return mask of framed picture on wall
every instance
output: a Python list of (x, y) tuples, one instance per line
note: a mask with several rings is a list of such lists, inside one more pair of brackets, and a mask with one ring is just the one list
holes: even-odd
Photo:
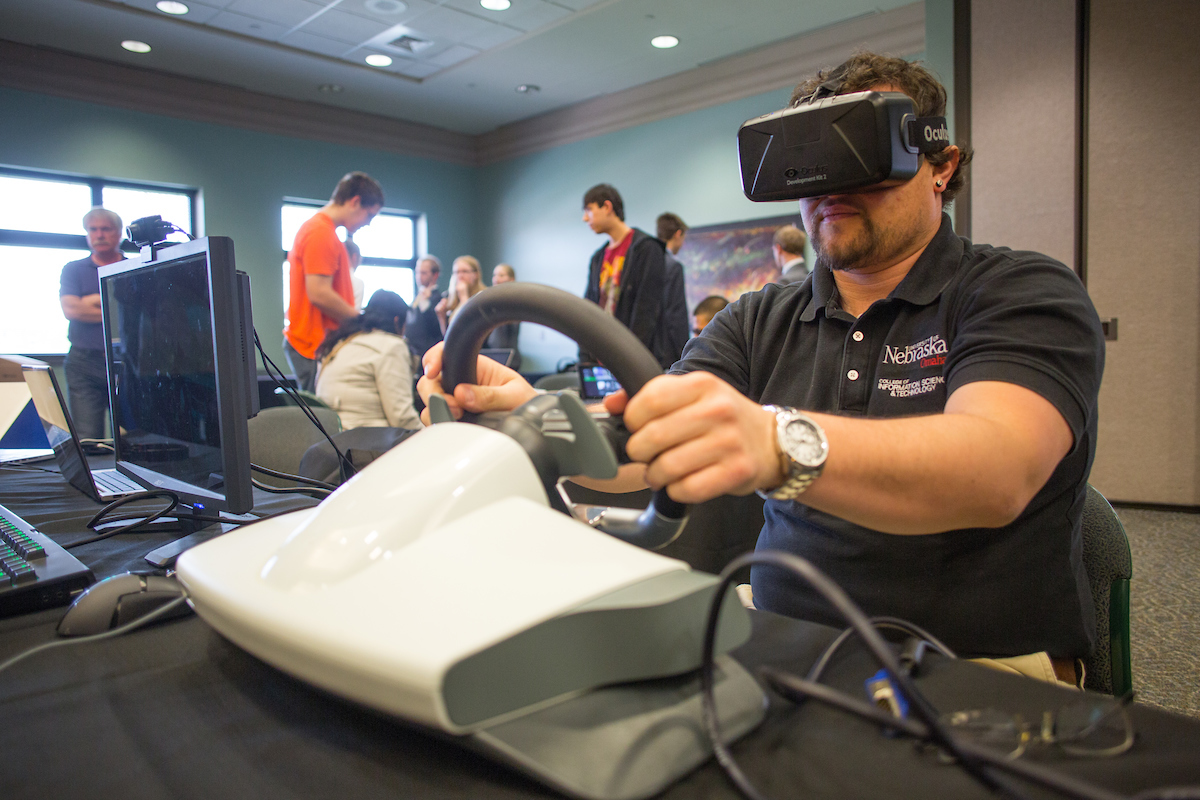
[(732, 302), (747, 291), (756, 291), (771, 282), (778, 281), (781, 273), (772, 256), (772, 243), (775, 230), (790, 223), (803, 228), (799, 213), (789, 215), (689, 228), (678, 258), (684, 264), (687, 299), (689, 310), (709, 295), (720, 295)]

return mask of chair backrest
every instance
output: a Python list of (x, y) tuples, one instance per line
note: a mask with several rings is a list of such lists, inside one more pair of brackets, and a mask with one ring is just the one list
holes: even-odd
[(579, 377), (576, 371), (572, 370), (566, 372), (549, 374), (538, 379), (534, 384), (535, 388), (550, 391), (556, 391), (564, 389), (578, 389), (579, 385)]
[[(323, 441), (324, 437), (299, 406), (290, 405), (264, 409), (255, 417), (248, 421), (249, 446), (251, 463), (289, 474), (298, 474), (300, 462), (307, 449), (317, 441)], [(333, 435), (341, 431), (340, 420), (336, 412), (327, 408), (316, 407), (311, 410), (329, 434)], [(293, 482), (256, 473), (256, 479), (273, 486), (283, 487), (298, 485)]]
[(1127, 534), (1117, 514), (1102, 494), (1088, 484), (1082, 522), (1083, 544), (1082, 558), (1095, 604), (1098, 642), (1092, 656), (1084, 660), (1087, 671), (1085, 688), (1117, 695), (1126, 694), (1132, 687), (1130, 652), (1129, 585), (1132, 574), (1132, 561)]
[[(313, 392), (301, 389), (293, 390), (303, 399), (310, 408), (330, 408), (330, 406)], [(275, 395), (281, 397), (284, 405), (297, 405), (292, 395), (281, 388), (275, 388)]]

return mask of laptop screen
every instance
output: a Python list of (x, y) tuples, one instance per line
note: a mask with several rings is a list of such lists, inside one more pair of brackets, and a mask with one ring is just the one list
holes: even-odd
[(73, 486), (94, 499), (99, 499), (81, 444), (74, 432), (62, 394), (52, 370), (49, 366), (23, 365), (23, 375), (62, 474)]

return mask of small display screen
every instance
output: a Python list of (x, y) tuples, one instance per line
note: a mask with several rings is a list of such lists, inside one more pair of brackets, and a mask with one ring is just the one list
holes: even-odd
[(619, 390), (621, 386), (610, 370), (601, 366), (596, 365), (592, 366), (582, 366), (578, 368), (581, 396), (585, 399), (601, 399)]
[(223, 486), (223, 463), (211, 304), (206, 253), (199, 253), (148, 269), (134, 270), (110, 277), (105, 282), (111, 350), (110, 376), (117, 451), (119, 459), (202, 489), (220, 493)]

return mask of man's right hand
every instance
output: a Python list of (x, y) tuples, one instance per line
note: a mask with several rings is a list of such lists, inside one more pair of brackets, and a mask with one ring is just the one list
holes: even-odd
[(452, 396), (446, 395), (441, 382), (443, 342), (439, 342), (427, 351), (422, 359), (424, 374), (417, 383), (417, 390), (427, 407), (422, 411), (421, 418), (425, 425), (431, 424), (428, 406), (429, 398), (435, 394), (442, 395), (446, 400), (454, 417), (458, 420), (466, 410), (475, 413), (513, 410), (537, 395), (537, 391), (517, 372), (486, 356), (478, 356), (476, 371), (477, 384), (458, 384)]
[(685, 375), (665, 375), (654, 378), (630, 400), (623, 390), (605, 398), (605, 407), (611, 414), (624, 414), (625, 425), (634, 432), (625, 449), (631, 459), (648, 464), (644, 480), (654, 489), (666, 487), (671, 498), (684, 503), (702, 502), (724, 494), (745, 495), (757, 489), (775, 488), (784, 480), (776, 439), (775, 414), (745, 397), (727, 383), (710, 374), (698, 371)]

